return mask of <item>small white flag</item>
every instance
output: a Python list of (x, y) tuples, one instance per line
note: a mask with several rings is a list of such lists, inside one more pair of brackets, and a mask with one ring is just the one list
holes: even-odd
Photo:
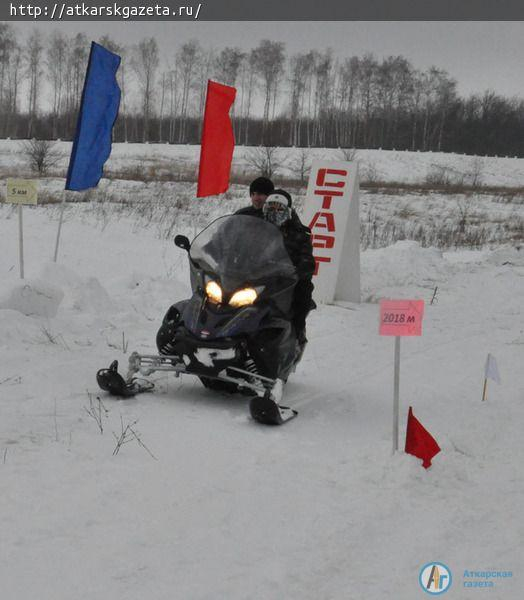
[(501, 381), (496, 360), (495, 357), (488, 353), (485, 366), (485, 377), (491, 379), (497, 383), (501, 385)]

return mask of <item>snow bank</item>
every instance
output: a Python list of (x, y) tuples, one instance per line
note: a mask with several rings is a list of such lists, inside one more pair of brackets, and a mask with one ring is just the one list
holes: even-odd
[(41, 326), (37, 320), (22, 314), (20, 311), (7, 308), (0, 308), (0, 345), (10, 349), (19, 342), (28, 342), (33, 343), (41, 334)]
[(56, 316), (59, 306), (63, 299), (64, 294), (60, 288), (44, 281), (43, 280), (27, 280), (22, 283), (13, 285), (10, 290), (6, 293), (5, 298), (0, 299), (0, 308), (14, 310), (28, 316), (52, 317)]
[(385, 248), (369, 250), (362, 253), (361, 262), (363, 299), (370, 302), (375, 302), (382, 297), (387, 296), (393, 288), (420, 287), (426, 287), (436, 284), (450, 274), (452, 267), (444, 260), (442, 251), (434, 248), (423, 248), (418, 242), (403, 240)]
[(519, 247), (505, 245), (492, 251), (488, 255), (487, 259), (490, 264), (497, 265), (503, 265), (524, 266), (524, 247), (517, 246)]
[(108, 293), (95, 277), (81, 278), (72, 270), (67, 267), (51, 263), (46, 263), (38, 278), (25, 280), (24, 282), (12, 284), (10, 288), (0, 300), (0, 308), (13, 310), (27, 316), (51, 318), (56, 316), (60, 307), (85, 313), (102, 314), (114, 311), (114, 304)]
[(79, 311), (98, 314), (103, 313), (114, 311), (114, 304), (108, 293), (105, 289), (95, 277), (91, 277), (83, 278), (79, 276), (71, 269), (65, 266), (54, 263), (46, 263), (42, 270), (42, 278), (61, 288), (65, 297), (63, 307)]

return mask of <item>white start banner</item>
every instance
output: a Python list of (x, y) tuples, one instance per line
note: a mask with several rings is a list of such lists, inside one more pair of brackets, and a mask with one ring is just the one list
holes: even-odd
[(358, 162), (315, 161), (312, 165), (304, 207), (302, 221), (311, 229), (313, 250), (315, 261), (315, 271), (313, 282), (315, 286), (314, 297), (316, 301), (327, 303), (338, 301), (360, 302), (360, 235)]

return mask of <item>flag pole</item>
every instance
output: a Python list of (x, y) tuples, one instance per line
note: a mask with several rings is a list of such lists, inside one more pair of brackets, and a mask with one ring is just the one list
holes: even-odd
[(400, 360), (400, 336), (395, 336), (394, 372), (394, 392), (393, 415), (393, 454), (398, 450), (399, 442), (399, 382)]
[(487, 377), (485, 377), (484, 382), (483, 388), (482, 401), (485, 401), (487, 396)]
[(64, 193), (61, 204), (59, 222), (57, 234), (55, 246), (54, 257), (54, 261), (56, 264), (58, 253), (59, 243), (62, 225), (63, 219), (65, 200), (65, 191)]
[(23, 243), (23, 218), (22, 205), (20, 202), (18, 205), (19, 231), (19, 258), (20, 278), (24, 280), (24, 266)]

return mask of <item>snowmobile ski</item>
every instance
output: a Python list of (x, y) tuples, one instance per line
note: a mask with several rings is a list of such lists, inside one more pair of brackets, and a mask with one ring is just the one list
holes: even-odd
[[(174, 357), (163, 356), (143, 355), (134, 352), (129, 359), (129, 372), (126, 380), (118, 371), (118, 361), (114, 360), (108, 368), (99, 370), (96, 376), (99, 387), (113, 396), (122, 397), (131, 397), (143, 392), (152, 391), (155, 387), (153, 382), (132, 376), (138, 371), (148, 375), (157, 370), (166, 371), (174, 371), (176, 376), (185, 371), (183, 365), (173, 364)], [(271, 388), (266, 390), (265, 394), (259, 394), (251, 399), (249, 406), (251, 417), (259, 423), (269, 425), (281, 425), (297, 416), (298, 412), (290, 407), (282, 406), (279, 403), (282, 397), (284, 382), (280, 379), (274, 380), (239, 369), (234, 366), (229, 369), (257, 378), (266, 385), (271, 384)], [(216, 380), (236, 384), (238, 380), (222, 373)], [(257, 385), (252, 382), (244, 381), (241, 386), (256, 391)]]
[(267, 425), (281, 425), (287, 422), (297, 416), (298, 412), (291, 408), (279, 405), (266, 394), (262, 397), (258, 396), (252, 398), (249, 407), (252, 418), (259, 423)]
[(154, 383), (143, 379), (133, 378), (127, 382), (124, 379), (118, 372), (118, 360), (113, 361), (108, 369), (100, 369), (96, 376), (99, 387), (103, 390), (108, 392), (112, 395), (122, 397), (130, 397), (143, 392), (152, 391), (154, 388)]

